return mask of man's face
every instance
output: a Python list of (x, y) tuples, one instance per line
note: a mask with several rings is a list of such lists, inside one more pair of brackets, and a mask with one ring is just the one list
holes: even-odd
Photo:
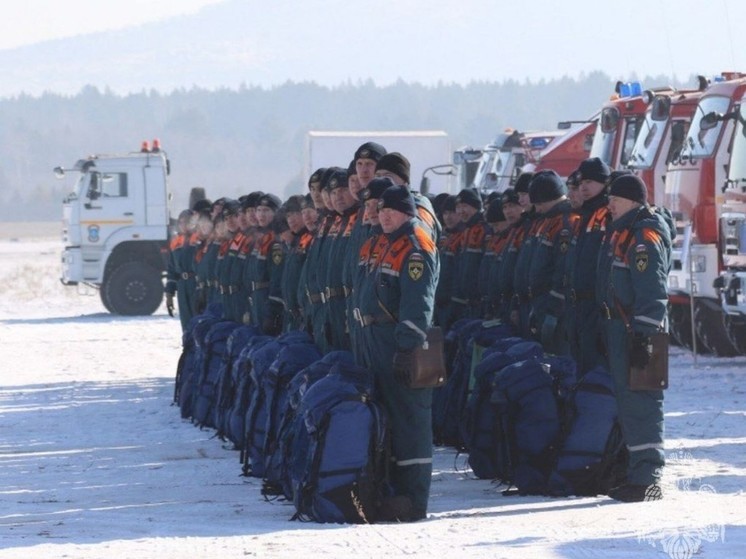
[(503, 212), (506, 218), (506, 221), (511, 225), (517, 222), (520, 218), (524, 208), (520, 205), (515, 203), (503, 203)]
[(245, 210), (245, 219), (248, 227), (256, 227), (258, 224), (256, 217), (256, 207), (250, 207)]
[(213, 221), (208, 217), (200, 217), (198, 221), (198, 231), (202, 239), (206, 238), (212, 233), (213, 229)]
[(330, 192), (326, 189), (321, 190), (322, 205), (323, 204), (322, 208), (318, 209), (323, 209), (334, 210), (331, 199)]
[(405, 181), (398, 175), (388, 170), (380, 169), (375, 172), (375, 177), (386, 177), (392, 180), (395, 185), (406, 185)]
[(359, 200), (359, 194), (362, 189), (359, 179), (357, 175), (348, 175), (348, 187), (352, 196), (355, 200)]
[(608, 207), (612, 217), (612, 221), (615, 221), (633, 209), (641, 206), (641, 204), (628, 199), (616, 196), (609, 196)]
[(529, 193), (525, 192), (520, 192), (518, 195), (519, 199), (519, 203), (524, 210), (526, 211), (530, 209), (532, 205), (530, 201)]
[(378, 207), (378, 199), (372, 199), (365, 200), (364, 206), (365, 210), (364, 221), (371, 225), (376, 226), (380, 224), (379, 214)]
[(452, 229), (456, 227), (460, 221), (458, 214), (455, 211), (447, 210), (443, 212), (443, 216), (444, 226), (448, 229)]
[(304, 226), (310, 231), (314, 231), (318, 224), (318, 212), (315, 208), (309, 207), (305, 207), (301, 213), (302, 217)]
[(360, 188), (362, 189), (366, 187), (372, 178), (374, 178), (376, 169), (376, 161), (368, 158), (360, 158), (362, 159), (357, 159), (355, 165), (358, 179), (360, 184)]
[(317, 183), (311, 183), (309, 191), (314, 204), (317, 209), (324, 209), (325, 205), (323, 201), (322, 192), (320, 187), (320, 183), (316, 182)]
[(298, 233), (304, 226), (302, 213), (297, 211), (286, 212), (286, 219), (289, 228), (292, 233)]
[(225, 223), (227, 228), (230, 233), (234, 233), (239, 230), (239, 226), (240, 220), (238, 214), (231, 214), (225, 217)]
[(573, 209), (577, 209), (581, 207), (584, 201), (584, 198), (579, 186), (568, 185), (568, 195), (567, 195)]
[(272, 221), (274, 217), (275, 211), (271, 207), (267, 206), (258, 206), (256, 209), (256, 215), (257, 221), (259, 226), (263, 228), (269, 226)]
[(468, 204), (459, 201), (456, 205), (456, 212), (462, 222), (466, 222), (474, 216), (478, 211), (476, 208)]
[(381, 227), (382, 227), (384, 233), (391, 233), (395, 231), (410, 219), (407, 214), (391, 208), (381, 208), (378, 213)]
[(605, 186), (604, 183), (599, 182), (593, 180), (585, 179), (580, 182), (579, 188), (583, 200), (587, 200), (593, 198), (602, 192)]
[(339, 187), (331, 190), (331, 201), (334, 210), (340, 214), (344, 212), (355, 204), (355, 200), (347, 187)]

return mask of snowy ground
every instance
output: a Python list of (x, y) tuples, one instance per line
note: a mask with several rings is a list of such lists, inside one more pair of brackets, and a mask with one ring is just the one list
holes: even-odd
[(331, 526), (289, 521), (292, 506), (262, 499), (259, 480), (239, 477), (238, 457), (211, 435), (180, 419), (177, 408), (170, 406), (175, 367), (180, 351), (179, 323), (161, 309), (154, 317), (118, 318), (105, 313), (96, 293), (82, 295), (58, 283), (59, 242), (54, 239), (4, 235), (0, 229), (0, 559), (39, 558), (97, 559), (102, 558), (388, 557), (553, 558), (746, 558), (746, 457), (743, 450), (746, 439), (746, 358), (718, 359), (700, 356), (696, 368), (692, 356), (675, 348), (671, 355), (671, 387), (667, 393), (667, 452), (670, 464), (665, 473), (665, 500), (656, 503), (620, 504), (605, 498), (573, 498), (567, 499), (504, 497), (491, 482), (475, 479), (452, 449), (437, 450), (429, 519), (410, 525)]

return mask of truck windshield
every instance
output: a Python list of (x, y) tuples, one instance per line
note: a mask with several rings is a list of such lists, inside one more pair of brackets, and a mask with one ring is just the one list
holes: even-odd
[(652, 111), (648, 110), (629, 158), (629, 167), (635, 169), (650, 169), (655, 163), (654, 159), (662, 140), (664, 131), (667, 125), (667, 120), (653, 120)]
[(616, 129), (609, 132), (603, 132), (599, 126), (595, 132), (589, 157), (598, 157), (608, 165), (611, 165), (612, 161), (612, 153), (616, 131)]
[(746, 128), (743, 123), (746, 118), (746, 104), (742, 104), (739, 110), (739, 117), (736, 124), (728, 173), (728, 181), (726, 185), (726, 189), (737, 189), (740, 193), (746, 185)]
[(703, 116), (712, 112), (723, 114), (727, 113), (730, 103), (730, 98), (721, 96), (709, 96), (702, 99), (698, 105), (692, 120), (689, 130), (682, 152), (682, 156), (692, 159), (703, 158), (707, 158), (713, 156), (724, 123), (720, 121), (713, 127), (704, 131), (699, 127)]
[(473, 187), (478, 188), (482, 188), (487, 182), (487, 174), (494, 171), (492, 170), (497, 152), (495, 151), (485, 151), (482, 155), (479, 165), (474, 177)]

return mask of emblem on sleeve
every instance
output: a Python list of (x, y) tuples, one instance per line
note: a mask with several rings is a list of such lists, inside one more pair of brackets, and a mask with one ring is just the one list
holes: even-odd
[(647, 269), (649, 260), (647, 251), (643, 253), (639, 253), (635, 255), (635, 263), (636, 267), (639, 272), (643, 272)]
[(407, 269), (409, 277), (414, 281), (418, 281), (422, 276), (424, 272), (424, 261), (423, 257), (419, 254), (412, 254), (408, 260)]
[(282, 249), (279, 247), (277, 247), (273, 249), (272, 254), (272, 260), (275, 265), (279, 265), (282, 261)]

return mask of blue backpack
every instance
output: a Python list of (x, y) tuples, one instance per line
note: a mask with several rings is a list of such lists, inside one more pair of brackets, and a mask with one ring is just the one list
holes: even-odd
[(217, 389), (220, 367), (228, 340), (231, 333), (241, 325), (232, 321), (221, 321), (210, 327), (205, 336), (203, 341), (199, 344), (200, 350), (199, 372), (194, 387), (192, 410), (193, 421), (199, 426), (214, 427), (212, 412), (217, 402)]
[(218, 380), (216, 402), (214, 409), (214, 418), (213, 422), (217, 432), (217, 436), (224, 440), (229, 427), (228, 425), (230, 412), (236, 395), (236, 377), (233, 370), (238, 363), (240, 354), (253, 337), (261, 334), (260, 330), (254, 326), (242, 325), (232, 331), (228, 337), (218, 373)]
[(387, 437), (387, 422), (382, 407), (373, 399), (373, 375), (366, 369), (352, 364), (338, 363), (333, 366), (329, 374), (312, 385), (303, 396), (300, 409), (309, 439), (302, 470), (292, 498), (297, 512), (292, 519), (308, 519), (324, 523), (369, 523), (375, 521), (379, 500), (385, 489)]
[(303, 396), (312, 385), (329, 374), (334, 363), (345, 363), (351, 365), (355, 362), (353, 354), (349, 351), (341, 350), (331, 352), (310, 364), (292, 377), (287, 387), (287, 394), (283, 408), (279, 414), (279, 422), (274, 444), (267, 452), (266, 461), (265, 477), (263, 482), (262, 493), (267, 497), (283, 495), (287, 500), (293, 501), (293, 480), (297, 484), (302, 475), (303, 465), (306, 459), (309, 439), (302, 414), (298, 413)]
[(617, 404), (615, 396), (613, 379), (604, 367), (596, 367), (581, 377), (571, 392), (565, 411), (566, 433), (548, 483), (548, 494), (556, 496), (565, 496), (569, 495), (588, 496), (607, 494), (609, 489), (625, 482), (627, 453), (617, 418)]
[(562, 417), (563, 401), (575, 375), (575, 362), (568, 357), (544, 356), (517, 362), (502, 369), (495, 377), (492, 402), (498, 407), (502, 428), (506, 436), (508, 468), (511, 473), (507, 482), (513, 484), (520, 495), (546, 494), (548, 480), (562, 439)]

